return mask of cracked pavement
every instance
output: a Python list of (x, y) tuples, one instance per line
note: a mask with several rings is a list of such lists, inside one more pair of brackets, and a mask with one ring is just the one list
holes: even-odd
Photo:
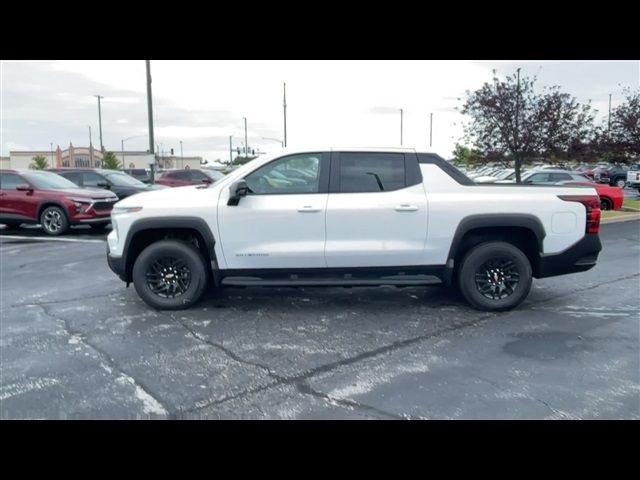
[[(516, 311), (492, 314), (474, 311), (452, 292), (440, 287), (380, 288), (230, 288), (208, 294), (197, 306), (187, 311), (162, 312), (151, 309), (109, 271), (101, 235), (77, 233), (69, 237), (93, 239), (94, 243), (62, 243), (11, 238), (17, 231), (0, 231), (0, 418), (99, 419), (435, 419), (465, 418), (534, 419), (640, 418), (640, 221), (601, 226), (603, 249), (597, 266), (589, 272), (535, 281), (530, 297)], [(20, 236), (38, 235), (38, 231), (19, 231)]]

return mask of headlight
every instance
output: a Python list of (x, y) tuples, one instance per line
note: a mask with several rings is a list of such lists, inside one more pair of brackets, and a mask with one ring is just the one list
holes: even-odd
[(142, 210), (142, 207), (114, 207), (111, 212), (111, 216), (115, 216), (127, 213), (133, 213)]

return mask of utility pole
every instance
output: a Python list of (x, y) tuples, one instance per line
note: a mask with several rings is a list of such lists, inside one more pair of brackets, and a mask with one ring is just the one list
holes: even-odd
[(400, 109), (400, 145), (404, 144), (403, 143), (403, 109)]
[[(149, 154), (153, 154), (154, 150), (154, 142), (153, 119), (152, 98), (152, 94), (150, 66), (150, 60), (146, 60), (146, 69), (147, 91), (148, 112), (149, 134)], [(153, 185), (154, 181), (154, 164), (150, 164), (150, 181)]]
[(433, 113), (430, 113), (430, 135), (429, 146), (431, 149), (432, 145), (432, 133), (433, 117)]
[(514, 136), (515, 156), (515, 163), (516, 183), (521, 183), (519, 151), (518, 153), (519, 145), (518, 146), (519, 123), (519, 112), (520, 90), (520, 67), (517, 70), (517, 90), (516, 105), (515, 128)]
[(101, 113), (101, 99), (105, 97), (99, 95), (95, 95), (95, 96), (98, 100), (99, 120), (99, 132), (100, 146), (101, 152), (105, 153), (104, 152), (103, 142), (102, 135)]
[(90, 141), (89, 146), (90, 149), (92, 146), (92, 138), (91, 127), (92, 126), (88, 125)]
[(231, 165), (233, 161), (232, 152), (232, 140), (233, 136), (231, 134), (229, 137), (229, 148), (230, 158), (229, 165)]
[(181, 166), (184, 170), (184, 164), (183, 147), (183, 142), (184, 141), (180, 140), (181, 159)]
[(51, 141), (50, 145), (51, 161), (51, 167), (56, 167), (53, 164), (53, 144)]
[(286, 110), (287, 106), (286, 101), (286, 83), (284, 83), (284, 95), (283, 99), (284, 119), (284, 147), (286, 147), (287, 139), (287, 119)]
[(247, 125), (247, 121), (246, 117), (242, 117), (244, 118), (245, 139), (245, 158), (248, 158), (248, 148)]
[(609, 104), (608, 121), (608, 131), (610, 131), (611, 117), (611, 103), (612, 95), (610, 92), (609, 97)]

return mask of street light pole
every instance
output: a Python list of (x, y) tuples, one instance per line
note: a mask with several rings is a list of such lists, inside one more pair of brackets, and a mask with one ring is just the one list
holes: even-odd
[(135, 135), (137, 136), (128, 137), (121, 140), (122, 156), (122, 169), (124, 169), (126, 168), (125, 159), (124, 146), (124, 142), (129, 140), (131, 139), (143, 137), (146, 135)]
[(99, 120), (99, 132), (100, 144), (101, 152), (104, 152), (103, 142), (102, 138), (102, 134), (101, 113), (101, 99), (105, 97), (99, 95), (95, 95), (95, 96), (98, 100)]
[(612, 95), (610, 92), (609, 97), (609, 104), (608, 121), (608, 131), (610, 131), (611, 115), (611, 103)]
[(232, 135), (230, 135), (229, 138), (229, 146), (230, 158), (229, 165), (231, 165), (233, 161), (232, 152)]
[(283, 147), (286, 147), (287, 133), (287, 122), (286, 107), (287, 109), (286, 100), (286, 83), (283, 84), (284, 88), (283, 104), (284, 116), (284, 138)]
[(261, 137), (262, 139), (275, 141), (281, 143), (281, 147), (284, 148), (286, 146), (283, 140), (278, 139), (274, 138), (266, 137)]
[(400, 145), (404, 144), (403, 143), (403, 109), (400, 109)]
[(429, 143), (430, 149), (432, 146), (432, 133), (433, 117), (433, 113), (430, 113), (430, 139)]
[(246, 117), (242, 117), (244, 118), (245, 139), (245, 158), (248, 158), (248, 148), (247, 125), (247, 121)]
[(184, 165), (183, 148), (183, 142), (184, 141), (180, 140), (181, 159), (181, 166), (184, 170)]
[(51, 166), (54, 167), (56, 167), (53, 164), (53, 144), (51, 141), (50, 146), (51, 162)]
[(125, 162), (124, 145), (124, 139), (122, 139), (121, 142), (121, 147), (122, 167), (124, 170), (125, 166)]
[[(150, 64), (150, 60), (146, 60), (146, 70), (147, 92), (148, 112), (149, 134), (149, 154), (154, 154), (154, 142), (153, 119), (152, 98), (152, 94)], [(150, 164), (150, 181), (153, 185), (154, 181), (154, 164)]]
[(519, 119), (520, 97), (520, 72), (521, 68), (517, 68), (517, 89), (516, 104), (515, 127), (515, 133), (514, 131), (515, 140), (514, 144), (516, 149), (515, 159), (515, 163), (516, 183), (521, 183), (520, 169), (519, 150), (518, 138), (519, 134)]

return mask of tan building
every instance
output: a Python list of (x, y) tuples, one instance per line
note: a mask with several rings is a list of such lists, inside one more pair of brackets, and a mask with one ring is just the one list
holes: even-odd
[[(69, 167), (74, 168), (98, 168), (102, 166), (103, 155), (101, 151), (93, 147), (74, 147), (71, 143), (65, 151), (58, 146), (55, 151), (11, 151), (9, 157), (0, 157), (0, 168), (21, 169), (28, 169), (35, 157), (39, 155), (43, 156), (47, 159), (48, 167), (57, 168)], [(132, 151), (113, 151), (123, 168), (149, 168), (147, 160), (148, 152)], [(187, 168), (191, 169), (200, 167), (201, 157), (187, 157), (166, 156), (157, 158), (156, 164), (157, 168)]]

